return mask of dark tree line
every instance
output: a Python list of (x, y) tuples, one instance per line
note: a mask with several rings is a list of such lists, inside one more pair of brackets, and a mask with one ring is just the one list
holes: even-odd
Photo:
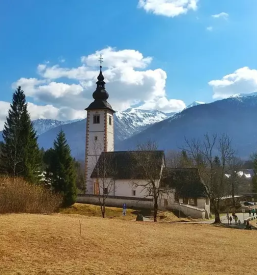
[[(42, 148), (40, 151), (37, 140), (37, 135), (32, 123), (27, 107), (26, 97), (20, 86), (14, 93), (13, 98), (3, 130), (3, 140), (5, 141), (0, 144), (0, 170), (1, 174), (13, 178), (20, 177), (32, 184), (43, 184), (44, 180), (48, 181), (53, 192), (62, 194), (63, 198), (63, 206), (70, 206), (76, 201), (76, 177), (80, 170), (79, 165), (71, 156), (69, 145), (68, 145), (63, 130), (59, 133), (54, 143), (53, 149), (49, 149), (46, 153)], [(78, 174), (81, 182), (82, 173)], [(45, 171), (47, 175), (43, 175)]]

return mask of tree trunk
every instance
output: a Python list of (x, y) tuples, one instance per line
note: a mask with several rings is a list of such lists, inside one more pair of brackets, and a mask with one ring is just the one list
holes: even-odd
[(233, 208), (234, 212), (236, 210), (235, 207), (236, 209), (235, 196), (235, 184), (234, 180), (235, 182), (235, 177), (233, 177), (232, 180), (232, 191), (231, 189), (232, 193), (231, 191), (232, 195), (232, 200)]
[(157, 218), (158, 208), (158, 199), (155, 195), (154, 200), (154, 222), (157, 222)]
[(214, 203), (214, 209), (215, 219), (214, 223), (217, 224), (217, 223), (221, 223), (219, 209), (219, 200), (215, 202)]
[(105, 202), (104, 200), (101, 206), (102, 219), (103, 218), (105, 218)]
[(214, 223), (217, 224), (217, 223), (221, 223), (220, 216), (220, 214), (219, 213), (215, 211), (215, 219)]

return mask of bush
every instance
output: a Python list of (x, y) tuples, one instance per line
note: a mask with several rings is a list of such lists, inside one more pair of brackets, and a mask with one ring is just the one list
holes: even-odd
[(0, 181), (0, 213), (52, 213), (58, 209), (62, 201), (62, 197), (60, 195), (52, 194), (52, 192), (39, 185), (33, 185), (26, 182), (22, 179), (18, 178), (2, 178)]

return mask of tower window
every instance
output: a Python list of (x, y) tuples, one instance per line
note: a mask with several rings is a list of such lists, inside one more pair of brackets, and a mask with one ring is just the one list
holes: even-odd
[(132, 196), (136, 196), (136, 190), (132, 190)]
[(96, 137), (95, 135), (94, 140), (97, 141), (97, 136)]
[(112, 125), (112, 119), (110, 115), (109, 118), (109, 125)]
[(94, 115), (93, 118), (93, 123), (95, 124), (99, 124), (100, 122), (100, 115)]

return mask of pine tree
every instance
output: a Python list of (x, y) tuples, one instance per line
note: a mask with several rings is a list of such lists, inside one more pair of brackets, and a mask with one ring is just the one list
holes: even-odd
[(63, 195), (63, 206), (67, 207), (75, 203), (76, 199), (76, 172), (74, 163), (70, 150), (69, 146), (67, 143), (64, 132), (61, 130), (57, 137), (57, 138), (54, 142), (54, 149), (48, 152), (45, 156), (46, 162), (48, 158), (48, 172), (51, 176), (51, 181), (52, 187), (55, 192)]
[(37, 137), (30, 118), (27, 108), (26, 98), (24, 93), (19, 86), (13, 95), (13, 101), (10, 107), (7, 119), (4, 126), (3, 135), (4, 143), (2, 147), (1, 158), (1, 164), (2, 172), (13, 177), (22, 177), (26, 180), (32, 183), (36, 183), (39, 181), (39, 177), (41, 165), (40, 154), (37, 142)]

